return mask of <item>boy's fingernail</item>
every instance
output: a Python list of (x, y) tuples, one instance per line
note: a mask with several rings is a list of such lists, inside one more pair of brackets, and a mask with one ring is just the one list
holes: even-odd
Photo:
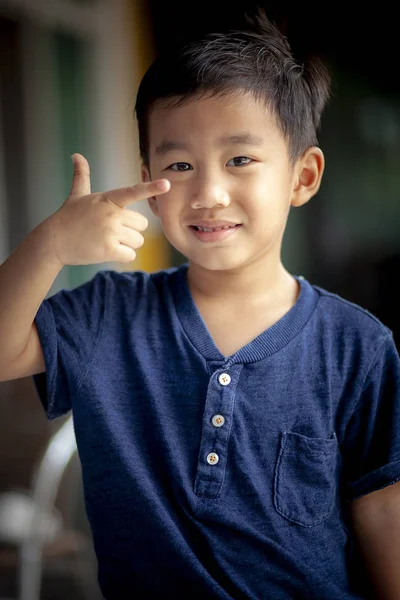
[(169, 188), (170, 183), (166, 180), (162, 180), (157, 183), (157, 188), (162, 191), (167, 191)]

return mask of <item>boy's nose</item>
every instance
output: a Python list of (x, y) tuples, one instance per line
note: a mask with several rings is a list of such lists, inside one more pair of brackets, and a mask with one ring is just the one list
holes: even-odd
[(215, 184), (211, 184), (199, 185), (192, 195), (191, 202), (191, 208), (195, 209), (221, 207), (227, 207), (230, 203), (230, 199), (227, 191), (223, 186)]

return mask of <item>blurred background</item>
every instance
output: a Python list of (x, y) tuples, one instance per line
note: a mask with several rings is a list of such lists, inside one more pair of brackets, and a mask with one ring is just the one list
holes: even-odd
[[(203, 32), (241, 25), (244, 10), (251, 10), (256, 3), (212, 2), (147, 0), (0, 0), (0, 263), (6, 259), (32, 228), (58, 209), (68, 194), (72, 175), (71, 153), (80, 151), (89, 159), (93, 192), (134, 184), (139, 180), (139, 157), (136, 124), (133, 112), (137, 86), (151, 60), (176, 37), (189, 38)], [(334, 78), (332, 98), (323, 118), (319, 140), (326, 157), (326, 168), (320, 192), (307, 206), (292, 210), (284, 242), (283, 259), (288, 270), (367, 308), (392, 329), (399, 348), (400, 340), (399, 310), (395, 310), (396, 277), (400, 274), (400, 86), (398, 76), (398, 27), (388, 3), (382, 2), (371, 12), (329, 2), (322, 13), (317, 2), (295, 7), (283, 2), (258, 2), (285, 30), (299, 58), (307, 52), (317, 52), (328, 59)], [(68, 435), (68, 418), (48, 424), (30, 378), (0, 384), (0, 599), (98, 599), (96, 568), (84, 507), (79, 462), (73, 447), (66, 451), (67, 443), (53, 436)], [(63, 268), (48, 295), (84, 283), (101, 268), (154, 270), (182, 263), (185, 259), (170, 247), (145, 202), (135, 208), (145, 213), (151, 224), (134, 266), (114, 264)], [(26, 533), (34, 507), (32, 498), (40, 499), (46, 508), (36, 546), (27, 546)], [(27, 577), (23, 596), (21, 589), (21, 568)], [(47, 453), (49, 445), (58, 463), (51, 462)]]

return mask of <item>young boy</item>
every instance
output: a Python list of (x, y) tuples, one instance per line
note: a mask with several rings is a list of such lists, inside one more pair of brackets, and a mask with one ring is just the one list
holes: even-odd
[[(400, 474), (400, 364), (390, 331), (368, 312), (287, 272), (280, 260), (281, 244), (290, 207), (304, 205), (319, 189), (325, 161), (315, 135), (328, 94), (329, 76), (317, 59), (301, 65), (294, 60), (286, 39), (264, 17), (246, 31), (210, 35), (157, 59), (142, 80), (137, 99), (143, 182), (136, 187), (91, 194), (88, 161), (76, 153), (72, 192), (61, 208), (33, 231), (1, 268), (1, 380), (33, 375), (50, 420), (72, 410), (83, 475), (86, 504), (98, 560), (100, 586), (106, 600), (172, 598), (296, 600), (351, 600), (370, 597), (400, 599)], [(65, 290), (43, 301), (62, 266), (133, 260), (147, 225), (145, 217), (125, 207), (146, 197), (169, 240), (188, 260), (187, 264), (156, 273), (100, 271), (92, 280), (74, 290)]]

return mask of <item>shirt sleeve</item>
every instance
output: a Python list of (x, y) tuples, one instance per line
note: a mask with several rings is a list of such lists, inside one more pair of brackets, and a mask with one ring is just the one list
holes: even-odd
[(106, 281), (105, 272), (99, 272), (88, 282), (72, 290), (63, 290), (43, 301), (36, 316), (35, 321), (42, 347), (47, 372), (33, 376), (35, 386), (48, 418), (53, 419), (67, 413), (71, 408), (71, 397), (78, 388), (93, 355), (101, 335), (104, 318), (106, 299)]
[(384, 339), (377, 353), (365, 381), (357, 407), (348, 424), (344, 446), (344, 467), (347, 490), (346, 496), (349, 501), (385, 487), (400, 480), (400, 359), (392, 336), (390, 332)]

